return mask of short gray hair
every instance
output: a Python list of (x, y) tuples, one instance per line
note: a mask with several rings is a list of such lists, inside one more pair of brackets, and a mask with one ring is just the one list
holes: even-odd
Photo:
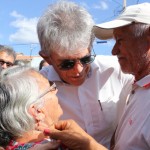
[(13, 49), (12, 47), (5, 45), (0, 45), (0, 52), (4, 52), (8, 54), (6, 55), (9, 55), (13, 57), (15, 62), (16, 58), (16, 53)]
[(38, 72), (33, 69), (28, 67), (15, 66), (10, 68), (6, 69), (1, 72), (0, 83), (0, 111), (1, 109), (0, 118), (0, 145), (6, 143), (5, 139), (4, 139), (3, 135), (6, 135), (6, 139), (22, 136), (23, 133), (29, 131), (33, 129), (35, 129), (35, 121), (33, 117), (29, 114), (28, 110), (31, 104), (35, 103), (40, 106), (42, 102), (41, 99), (37, 99), (39, 95), (37, 94), (41, 92), (40, 89), (37, 85), (37, 79), (32, 76), (31, 73)]
[(71, 53), (75, 50), (78, 49), (84, 49), (92, 46), (93, 41), (94, 39), (94, 35), (92, 31), (93, 26), (94, 22), (91, 15), (82, 7), (72, 2), (62, 0), (50, 5), (49, 7), (41, 17), (38, 22), (37, 26), (37, 30), (40, 43), (42, 52), (49, 56), (51, 51), (58, 51), (56, 52), (60, 54)]
[[(150, 25), (149, 24), (139, 23), (135, 23), (131, 24), (131, 29), (134, 35), (134, 36), (138, 38), (139, 36), (139, 38), (143, 36), (144, 35), (149, 32)], [(129, 24), (129, 26), (130, 26), (130, 25)]]

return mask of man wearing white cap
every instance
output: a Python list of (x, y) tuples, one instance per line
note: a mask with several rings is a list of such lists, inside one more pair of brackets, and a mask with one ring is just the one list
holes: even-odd
[[(116, 42), (112, 51), (112, 54), (117, 56), (120, 65), (123, 72), (133, 74), (135, 77), (135, 81), (132, 87), (131, 93), (126, 101), (124, 109), (122, 115), (120, 119), (115, 133), (114, 144), (111, 148), (114, 150), (150, 150), (150, 132), (149, 128), (150, 124), (150, 3), (144, 3), (142, 4), (133, 5), (128, 7), (122, 12), (118, 18), (112, 21), (106, 23), (100, 24), (94, 26), (94, 31), (97, 38), (104, 39), (109, 39), (113, 37), (115, 38)], [(76, 145), (82, 150), (85, 146), (87, 150), (102, 150), (106, 149), (102, 147), (97, 143), (90, 137), (80, 129), (79, 129), (75, 123), (68, 121), (64, 127), (64, 129), (62, 129), (63, 122), (57, 125), (57, 129), (63, 130), (60, 132), (55, 131), (50, 133), (51, 137), (56, 139), (60, 139), (61, 141), (65, 142), (69, 148), (69, 143)], [(80, 140), (80, 144), (76, 142)], [(69, 136), (67, 138), (67, 132)], [(85, 145), (88, 144), (88, 147)]]
[(123, 72), (133, 74), (135, 77), (135, 82), (133, 85), (131, 93), (129, 97), (126, 101), (125, 109), (118, 125), (115, 135), (115, 150), (121, 149), (122, 150), (128, 150), (132, 149), (139, 150), (150, 150), (150, 132), (149, 128), (150, 122), (150, 98), (149, 100), (150, 94), (150, 3), (144, 3), (136, 5), (127, 7), (121, 15), (116, 19), (112, 21), (105, 23), (97, 25), (94, 28), (95, 35), (99, 38), (104, 39), (108, 39), (114, 37), (116, 42), (112, 51), (112, 54), (117, 56), (120, 65)]

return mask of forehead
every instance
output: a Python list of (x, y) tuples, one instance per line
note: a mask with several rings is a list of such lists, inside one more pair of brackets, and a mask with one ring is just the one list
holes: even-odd
[[(131, 28), (132, 25), (127, 25), (128, 26), (120, 27), (120, 28), (117, 28), (113, 30), (114, 36), (122, 36), (122, 37), (127, 36), (130, 37), (131, 35), (133, 35), (132, 28)], [(129, 36), (130, 35), (130, 36)]]
[(85, 49), (80, 49), (73, 51), (69, 53), (66, 53), (62, 54), (64, 53), (59, 54), (61, 53), (52, 52), (51, 55), (52, 58), (57, 59), (63, 60), (64, 59), (74, 59), (83, 57), (88, 54), (89, 54), (89, 49), (87, 48)]
[(14, 57), (12, 55), (8, 55), (6, 52), (2, 51), (0, 53), (0, 59), (4, 59), (2, 60), (12, 62), (14, 61)]

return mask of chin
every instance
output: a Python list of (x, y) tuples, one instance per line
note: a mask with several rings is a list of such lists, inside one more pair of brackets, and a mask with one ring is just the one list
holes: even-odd
[(79, 86), (83, 84), (85, 80), (85, 78), (81, 78), (83, 79), (80, 79), (72, 81), (72, 85)]
[(70, 78), (70, 80), (64, 80), (65, 82), (71, 85), (78, 86), (79, 86), (84, 83), (85, 79), (85, 77), (80, 77), (82, 78)]
[(126, 74), (132, 74), (132, 73), (129, 69), (125, 68), (121, 68), (122, 72)]
[(70, 84), (75, 86), (79, 86), (83, 84), (84, 83), (84, 79), (83, 81), (73, 81), (68, 84)]

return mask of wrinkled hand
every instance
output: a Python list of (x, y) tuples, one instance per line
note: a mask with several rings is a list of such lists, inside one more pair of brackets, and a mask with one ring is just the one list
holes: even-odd
[(61, 140), (62, 143), (72, 150), (106, 150), (103, 146), (99, 144), (90, 136), (80, 127), (79, 126), (75, 121), (71, 120), (66, 120), (64, 121), (60, 121), (54, 125), (56, 129), (52, 130), (51, 129), (49, 133), (48, 130), (45, 130), (47, 134), (49, 134), (51, 138), (59, 140)]
[(55, 124), (55, 128), (58, 130), (53, 129), (55, 130), (50, 130), (50, 134), (49, 134), (52, 139), (57, 139), (61, 140), (61, 142), (69, 148), (73, 150), (83, 150), (81, 149), (86, 150), (84, 149), (88, 150), (86, 148), (89, 144), (89, 138), (86, 138), (86, 134), (87, 135), (85, 131), (81, 128), (72, 120), (68, 120), (66, 121), (59, 121), (59, 122)]

